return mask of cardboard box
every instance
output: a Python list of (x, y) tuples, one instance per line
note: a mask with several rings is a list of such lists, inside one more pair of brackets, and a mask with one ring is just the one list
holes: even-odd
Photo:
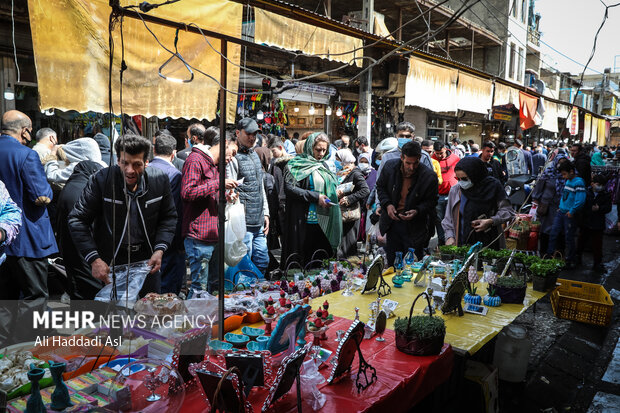
[[(488, 413), (495, 413), (499, 412), (498, 376), (498, 371), (496, 367), (486, 364), (470, 360), (467, 360), (465, 370), (465, 377), (471, 386), (478, 389), (480, 396), (480, 407), (482, 408), (476, 411), (484, 411)], [(474, 393), (469, 393), (473, 395)]]

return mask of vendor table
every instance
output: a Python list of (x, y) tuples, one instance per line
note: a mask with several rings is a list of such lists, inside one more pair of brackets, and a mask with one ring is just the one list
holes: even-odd
[[(534, 291), (530, 282), (527, 287), (526, 297), (523, 304), (503, 304), (499, 307), (490, 307), (486, 316), (478, 315), (465, 312), (463, 317), (459, 317), (456, 313), (444, 315), (438, 310), (438, 315), (444, 318), (446, 325), (446, 333), (445, 342), (456, 348), (473, 355), (502, 330), (502, 328), (512, 323), (516, 317), (523, 313), (538, 300), (548, 293)], [(378, 298), (376, 293), (367, 293), (362, 295), (357, 291), (353, 297), (343, 297), (340, 290), (315, 300), (318, 303), (313, 303), (314, 310), (326, 299), (330, 305), (329, 310), (331, 314), (353, 320), (355, 315), (354, 307), (359, 307), (360, 320), (366, 322), (370, 314), (369, 305)], [(392, 294), (382, 298), (398, 301), (399, 305), (395, 312), (397, 317), (407, 317), (411, 304), (416, 296), (424, 291), (424, 287), (417, 287), (411, 282), (404, 283), (402, 288), (394, 288), (391, 279), (393, 273), (383, 277), (391, 286)], [(414, 315), (420, 315), (426, 305), (426, 300), (418, 300), (414, 310)], [(477, 284), (480, 295), (486, 295), (486, 283), (481, 282)], [(387, 327), (392, 328), (396, 316), (388, 319)]]
[[(445, 344), (440, 354), (436, 356), (420, 357), (407, 355), (397, 350), (394, 344), (394, 331), (386, 330), (384, 334), (385, 342), (376, 342), (375, 337), (361, 342), (361, 349), (365, 360), (377, 370), (377, 381), (361, 393), (358, 393), (355, 384), (355, 378), (358, 368), (358, 357), (356, 356), (352, 366), (352, 373), (334, 384), (329, 385), (325, 382), (319, 386), (319, 390), (326, 396), (326, 403), (320, 412), (360, 412), (389, 411), (393, 412), (406, 411), (423, 399), (442, 383), (448, 380), (451, 374), (454, 356), (450, 345)], [(347, 330), (353, 321), (337, 317), (327, 331), (327, 339), (321, 342), (322, 347), (334, 353), (319, 371), (327, 379), (331, 372), (331, 359), (335, 357), (338, 344), (335, 340), (337, 330)], [(196, 385), (188, 390), (182, 411), (206, 411), (207, 404)], [(297, 412), (295, 385), (289, 394), (277, 403), (273, 410), (279, 412)], [(249, 397), (255, 412), (259, 412), (268, 393), (268, 389), (254, 388)], [(304, 394), (302, 411), (307, 412), (313, 411), (307, 398)], [(312, 334), (305, 336), (308, 342), (312, 342)]]

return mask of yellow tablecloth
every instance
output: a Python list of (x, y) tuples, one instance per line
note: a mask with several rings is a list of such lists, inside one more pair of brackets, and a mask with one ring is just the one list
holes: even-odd
[[(539, 299), (543, 297), (546, 293), (534, 291), (530, 282), (527, 288), (524, 304), (503, 304), (499, 307), (490, 307), (486, 316), (478, 315), (465, 312), (463, 317), (459, 317), (456, 313), (444, 315), (439, 310), (438, 314), (445, 319), (447, 330), (445, 341), (454, 347), (473, 355), (479, 350), (506, 326), (512, 323), (517, 316), (524, 312)], [(329, 312), (333, 315), (353, 320), (355, 316), (355, 306), (359, 307), (360, 321), (367, 322), (370, 314), (370, 304), (377, 299), (377, 294), (372, 292), (361, 295), (359, 291), (348, 297), (342, 295), (342, 290), (311, 300), (312, 310), (318, 309), (326, 299), (329, 303)], [(417, 295), (422, 292), (424, 288), (414, 286), (413, 282), (405, 282), (402, 288), (395, 288), (391, 281), (392, 274), (384, 277), (392, 289), (392, 293), (384, 298), (390, 299), (400, 303), (395, 311), (396, 316), (388, 319), (387, 328), (392, 329), (396, 317), (408, 317), (411, 304)], [(426, 300), (420, 297), (414, 309), (414, 315), (421, 315), (426, 305)], [(486, 292), (486, 284), (481, 282), (478, 285), (478, 293), (484, 296)], [(255, 327), (262, 326), (259, 322)]]

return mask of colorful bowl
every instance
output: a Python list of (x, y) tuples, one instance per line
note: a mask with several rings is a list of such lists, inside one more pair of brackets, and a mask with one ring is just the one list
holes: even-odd
[(259, 337), (258, 337), (257, 341), (250, 341), (246, 346), (249, 351), (259, 351), (266, 350), (267, 348), (267, 344), (270, 338), (270, 337), (265, 336), (261, 336)]
[(243, 326), (241, 330), (242, 334), (247, 335), (251, 340), (255, 340), (259, 337), (263, 335), (264, 335), (265, 331), (262, 329), (258, 328), (254, 328), (246, 326)]
[(226, 333), (224, 337), (227, 342), (231, 344), (236, 348), (242, 348), (246, 346), (246, 345), (250, 340), (250, 339), (247, 335), (241, 334)]
[(233, 346), (231, 343), (225, 342), (218, 340), (214, 339), (210, 341), (209, 345), (211, 350), (215, 351), (222, 350), (229, 350), (233, 348)]

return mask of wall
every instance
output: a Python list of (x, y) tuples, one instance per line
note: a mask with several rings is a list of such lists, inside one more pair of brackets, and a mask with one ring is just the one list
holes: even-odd
[(410, 122), (414, 124), (416, 128), (415, 135), (426, 139), (427, 123), (427, 114), (426, 110), (416, 107), (406, 107), (404, 114), (404, 121)]

